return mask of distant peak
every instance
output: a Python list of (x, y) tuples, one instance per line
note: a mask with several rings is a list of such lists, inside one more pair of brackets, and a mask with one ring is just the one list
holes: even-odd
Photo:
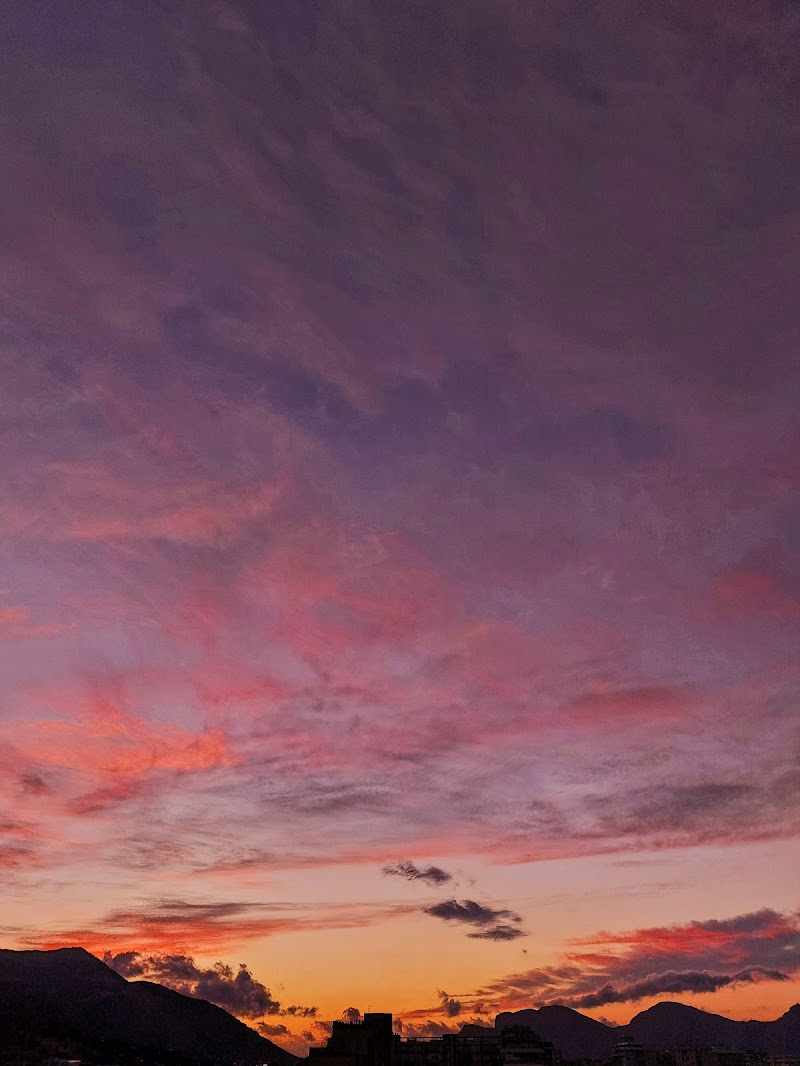
[(4, 966), (21, 966), (29, 973), (58, 975), (60, 979), (66, 979), (75, 974), (76, 979), (88, 980), (96, 984), (126, 984), (125, 979), (107, 966), (102, 960), (81, 946), (76, 945), (51, 949), (32, 949), (17, 951), (10, 949), (5, 949), (1, 952)]
[(72, 960), (77, 963), (84, 964), (105, 966), (101, 959), (84, 948), (78, 945), (60, 948), (40, 952), (42, 956), (59, 957)]
[(690, 1005), (675, 1001), (661, 1001), (642, 1011), (637, 1016), (647, 1015), (655, 1013), (675, 1013), (679, 1012), (701, 1014), (709, 1014), (710, 1012), (705, 1011)]
[(102, 962), (84, 948), (78, 945), (49, 949), (24, 949), (20, 950), (10, 949), (1, 949), (9, 956), (16, 956), (20, 958), (38, 958), (43, 960), (55, 958), (91, 959), (96, 962)]

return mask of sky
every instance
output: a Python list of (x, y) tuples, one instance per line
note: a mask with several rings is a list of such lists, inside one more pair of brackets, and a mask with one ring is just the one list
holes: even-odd
[(121, 971), (211, 998), (294, 1051), (324, 1039), (326, 1023), (350, 1008), (394, 1011), (405, 1034), (441, 1032), (503, 1011), (559, 1001), (615, 1023), (667, 998), (738, 1018), (776, 1018), (800, 998), (800, 641), (800, 311), (796, 296), (800, 257), (800, 8), (796, 2), (433, 0), (89, 0), (2, 4), (0, 219), (2, 503), (0, 510), (0, 944), (16, 949), (82, 945)]

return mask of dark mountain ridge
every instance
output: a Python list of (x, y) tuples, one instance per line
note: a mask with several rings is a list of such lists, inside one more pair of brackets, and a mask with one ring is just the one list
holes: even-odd
[(48, 951), (0, 951), (0, 1062), (37, 1061), (45, 1057), (65, 1057), (130, 1066), (144, 1061), (155, 1066), (224, 1066), (235, 1062), (247, 1066), (258, 1063), (292, 1066), (297, 1059), (222, 1009), (204, 1000), (190, 998), (163, 986), (144, 981), (128, 981), (80, 947)]
[(540, 1008), (501, 1013), (497, 1016), (495, 1024), (498, 1029), (513, 1025), (526, 1025), (533, 1029), (542, 1039), (552, 1042), (566, 1059), (585, 1058), (606, 1058), (619, 1040), (619, 1030), (606, 1025), (565, 1006), (552, 1005)]
[[(80, 947), (50, 951), (0, 951), (0, 1063), (34, 1062), (46, 1057), (80, 1058), (88, 1062), (112, 1062), (127, 1066), (225, 1066), (273, 1063), (277, 1066), (294, 1066), (299, 1060), (217, 1006), (147, 981), (128, 981)], [(722, 1047), (794, 1057), (800, 1055), (800, 1005), (796, 1004), (775, 1021), (736, 1021), (680, 1003), (662, 1002), (635, 1015), (626, 1026), (612, 1027), (562, 1005), (499, 1013), (494, 1026), (527, 1025), (558, 1048), (565, 1059), (590, 1058), (605, 1059), (622, 1039), (631, 1040), (655, 1051), (686, 1047)]]
[(621, 1040), (630, 1040), (652, 1050), (719, 1047), (788, 1056), (800, 1056), (800, 1004), (795, 1004), (782, 1016), (772, 1021), (737, 1021), (676, 1002), (661, 1002), (635, 1015), (626, 1026), (611, 1027), (564, 1006), (548, 1006), (498, 1014), (495, 1024), (498, 1029), (513, 1025), (526, 1025), (559, 1048), (566, 1059), (607, 1057)]

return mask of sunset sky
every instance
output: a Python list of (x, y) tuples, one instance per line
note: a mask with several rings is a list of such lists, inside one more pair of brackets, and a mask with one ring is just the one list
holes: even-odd
[(791, 0), (602, 0), (9, 0), (0, 7), (1, 238), (0, 947), (84, 946), (120, 970), (214, 999), (293, 1051), (324, 1039), (326, 1022), (349, 1007), (395, 1012), (406, 1034), (438, 1032), (506, 1010), (559, 1001), (614, 1022), (666, 998), (739, 1018), (776, 1018), (800, 997), (800, 6)]

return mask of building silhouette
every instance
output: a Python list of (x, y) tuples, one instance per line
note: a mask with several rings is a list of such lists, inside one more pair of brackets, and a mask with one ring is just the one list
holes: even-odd
[[(435, 1037), (405, 1038), (393, 1033), (393, 1016), (388, 1013), (366, 1013), (359, 1022), (335, 1021), (325, 1047), (309, 1048), (310, 1066), (563, 1066), (560, 1052), (551, 1042), (545, 1041), (529, 1026), (515, 1025), (499, 1028), (469, 1024), (459, 1033), (448, 1033)], [(567, 1066), (800, 1066), (800, 1060), (790, 1057), (719, 1048), (656, 1050), (628, 1040), (622, 1040), (604, 1061), (602, 1054), (592, 1059), (573, 1060)], [(74, 1066), (76, 1064), (53, 1060), (52, 1066)]]
[(500, 1054), (501, 1066), (560, 1066), (560, 1053), (552, 1043), (544, 1041), (528, 1026), (514, 1025), (502, 1028), (500, 1038)]
[(443, 1047), (441, 1038), (429, 1038), (415, 1038), (397, 1039), (395, 1046), (395, 1066), (443, 1066)]
[(332, 1031), (325, 1047), (310, 1047), (308, 1056), (319, 1066), (394, 1066), (396, 1037), (393, 1032), (393, 1016), (389, 1013), (366, 1013), (362, 1020), (354, 1022), (336, 1021), (332, 1022)]
[(707, 1048), (705, 1049), (677, 1049), (672, 1052), (675, 1066), (747, 1066), (749, 1056), (745, 1051), (715, 1048)]
[(501, 1030), (471, 1026), (467, 1033), (448, 1033), (439, 1037), (423, 1038), (403, 1038), (393, 1033), (392, 1014), (366, 1014), (360, 1022), (335, 1021), (325, 1047), (309, 1048), (309, 1058), (314, 1060), (313, 1066), (560, 1066), (560, 1055), (551, 1043), (542, 1041), (528, 1026), (512, 1026)]
[(622, 1040), (614, 1047), (611, 1058), (611, 1066), (656, 1066), (655, 1059), (655, 1053), (648, 1054), (642, 1045), (628, 1040)]

